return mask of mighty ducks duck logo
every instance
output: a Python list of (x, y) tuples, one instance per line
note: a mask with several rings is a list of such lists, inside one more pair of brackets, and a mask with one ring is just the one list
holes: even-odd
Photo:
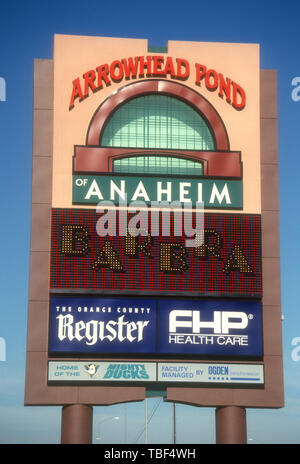
[(97, 374), (96, 376), (99, 366), (100, 365), (93, 363), (89, 363), (91, 364), (85, 364), (84, 369), (85, 367), (85, 371), (90, 379), (97, 378)]

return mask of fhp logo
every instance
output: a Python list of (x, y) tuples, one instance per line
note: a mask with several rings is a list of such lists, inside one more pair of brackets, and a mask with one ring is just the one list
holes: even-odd
[(178, 329), (192, 329), (190, 333), (197, 334), (202, 333), (202, 329), (212, 329), (214, 334), (229, 334), (232, 328), (242, 330), (247, 328), (249, 319), (253, 318), (252, 314), (247, 315), (245, 312), (221, 311), (213, 311), (213, 321), (207, 321), (201, 320), (201, 310), (174, 310), (170, 312), (169, 319), (169, 333), (178, 333)]
[(218, 355), (239, 356), (261, 356), (263, 352), (262, 341), (262, 332), (261, 305), (260, 301), (230, 300), (208, 300), (202, 299), (197, 301), (193, 300), (161, 301), (159, 307), (161, 320), (160, 324), (163, 328), (159, 341), (159, 352), (178, 354), (190, 354), (210, 356)]

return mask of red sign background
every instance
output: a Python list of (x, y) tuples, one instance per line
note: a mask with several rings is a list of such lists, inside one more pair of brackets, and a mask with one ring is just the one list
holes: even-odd
[(174, 236), (173, 224), (174, 218), (171, 213), (170, 236), (113, 236), (99, 237), (95, 227), (101, 215), (94, 210), (54, 209), (52, 213), (51, 274), (51, 290), (101, 291), (107, 291), (111, 293), (126, 292), (169, 294), (184, 293), (203, 295), (262, 297), (261, 244), (261, 220), (259, 215), (252, 215), (207, 213), (204, 217), (205, 240), (203, 245), (197, 248), (186, 247), (187, 236)]

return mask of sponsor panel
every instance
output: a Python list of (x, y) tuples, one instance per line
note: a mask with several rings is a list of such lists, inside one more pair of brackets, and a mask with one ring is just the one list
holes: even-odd
[(158, 375), (157, 380), (160, 382), (166, 382), (203, 383), (232, 384), (263, 385), (264, 381), (264, 372), (263, 365), (255, 364), (218, 364), (196, 363), (179, 364), (171, 363), (158, 363)]
[(50, 361), (48, 364), (48, 382), (59, 382), (92, 383), (101, 381), (102, 382), (114, 382), (118, 381), (123, 382), (143, 382), (156, 381), (157, 377), (155, 363), (139, 362), (141, 363), (131, 362), (127, 363), (121, 362), (76, 361)]
[(262, 357), (262, 334), (261, 307), (260, 302), (231, 300), (202, 300), (144, 299), (57, 297), (52, 297), (50, 304), (50, 319), (49, 352), (53, 354), (89, 354), (125, 354), (129, 353), (159, 355), (213, 356), (228, 357)]
[(221, 357), (239, 356), (243, 357), (252, 356), (262, 356), (262, 334), (261, 303), (257, 301), (211, 300), (203, 300), (199, 301), (187, 300), (176, 301), (170, 300), (159, 300), (158, 305), (158, 312), (160, 320), (160, 325), (166, 329), (158, 332), (158, 349), (159, 353), (194, 355), (213, 355)]
[(52, 297), (50, 301), (50, 320), (49, 353), (113, 353), (117, 352), (132, 353), (150, 353), (155, 351), (156, 306), (155, 301), (149, 300), (104, 299), (98, 298), (84, 298), (72, 297), (66, 298)]

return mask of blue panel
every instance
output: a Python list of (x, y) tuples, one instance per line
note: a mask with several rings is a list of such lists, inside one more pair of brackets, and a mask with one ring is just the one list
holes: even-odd
[(142, 299), (123, 299), (75, 297), (52, 297), (50, 301), (50, 318), (49, 351), (51, 353), (155, 353), (156, 306), (155, 301)]
[(231, 357), (239, 356), (243, 357), (256, 356), (262, 356), (262, 334), (261, 303), (256, 301), (216, 300), (159, 300), (158, 305), (159, 322), (158, 347), (158, 353), (209, 356), (213, 355)]
[(262, 337), (261, 303), (253, 300), (235, 300), (207, 299), (195, 300), (120, 298), (70, 297), (52, 297), (50, 301), (49, 353), (90, 354), (119, 354), (180, 355), (200, 358), (204, 356), (222, 358), (263, 356)]

